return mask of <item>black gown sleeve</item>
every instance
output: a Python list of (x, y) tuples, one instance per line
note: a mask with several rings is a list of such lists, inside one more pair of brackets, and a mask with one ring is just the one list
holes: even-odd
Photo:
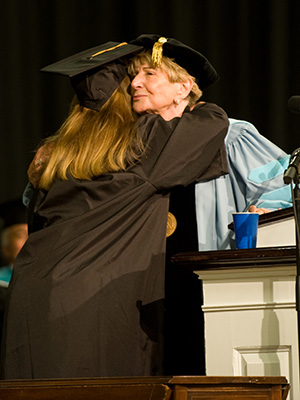
[(228, 171), (224, 139), (227, 133), (228, 125), (228, 118), (225, 112), (219, 107), (210, 103), (204, 103), (196, 107), (192, 112), (187, 110), (179, 120), (174, 129), (161, 118), (157, 118), (152, 126), (151, 133), (148, 145), (148, 153), (142, 163), (143, 172), (153, 184), (159, 189), (169, 189), (175, 186), (180, 185), (185, 186), (195, 181), (211, 179), (227, 173)]

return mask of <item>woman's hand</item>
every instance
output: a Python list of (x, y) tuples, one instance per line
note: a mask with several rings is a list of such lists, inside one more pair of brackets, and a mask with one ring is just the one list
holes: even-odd
[(256, 206), (252, 205), (251, 205), (248, 210), (250, 212), (257, 213), (261, 215), (262, 214), (268, 213), (272, 211), (272, 210), (264, 208), (257, 208)]
[(46, 167), (52, 152), (53, 147), (53, 143), (46, 143), (38, 149), (33, 160), (32, 161), (27, 171), (27, 175), (29, 180), (34, 187), (38, 187), (37, 186), (42, 175)]

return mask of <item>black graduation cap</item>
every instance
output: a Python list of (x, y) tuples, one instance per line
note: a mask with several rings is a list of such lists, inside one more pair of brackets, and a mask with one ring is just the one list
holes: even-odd
[(116, 42), (108, 42), (106, 43), (86, 50), (64, 59), (41, 69), (41, 72), (49, 72), (70, 77), (72, 85), (77, 95), (79, 103), (83, 106), (98, 111), (101, 107), (110, 97), (117, 88), (127, 73), (124, 62), (124, 58), (132, 56), (143, 49), (141, 46), (131, 44)]
[(22, 197), (4, 202), (0, 205), (0, 228), (1, 230), (11, 226), (17, 224), (27, 223), (27, 210), (26, 206), (22, 203)]
[(188, 71), (189, 74), (195, 78), (201, 90), (218, 81), (219, 77), (213, 66), (210, 63), (205, 56), (192, 48), (173, 38), (165, 38), (155, 34), (144, 34), (129, 42), (132, 44), (142, 46), (147, 50), (152, 50), (152, 59), (157, 55), (153, 54), (158, 50), (162, 50), (162, 54), (174, 60), (179, 65)]

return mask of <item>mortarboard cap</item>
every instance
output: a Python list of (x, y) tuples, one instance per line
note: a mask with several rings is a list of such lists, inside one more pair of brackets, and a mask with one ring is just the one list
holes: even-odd
[(129, 42), (132, 44), (142, 46), (147, 50), (152, 51), (152, 58), (158, 55), (156, 53), (162, 50), (162, 55), (166, 56), (174, 60), (179, 65), (188, 71), (189, 74), (195, 78), (198, 85), (201, 89), (203, 89), (218, 81), (219, 77), (213, 66), (210, 63), (205, 56), (192, 48), (173, 38), (164, 38), (155, 34), (144, 34)]
[(18, 224), (27, 223), (27, 210), (26, 206), (22, 203), (22, 198), (18, 198), (16, 199), (10, 200), (0, 204), (0, 228), (1, 230), (9, 227), (13, 225)]
[(123, 60), (126, 57), (132, 56), (143, 49), (141, 46), (131, 44), (115, 42), (108, 42), (101, 45), (81, 52), (50, 65), (41, 69), (41, 72), (47, 72), (67, 76), (71, 79), (71, 83), (76, 93), (79, 103), (83, 106), (98, 111), (101, 107), (110, 97), (117, 88), (127, 73)]

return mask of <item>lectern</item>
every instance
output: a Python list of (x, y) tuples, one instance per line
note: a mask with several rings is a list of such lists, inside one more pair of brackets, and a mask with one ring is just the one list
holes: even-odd
[(203, 282), (203, 286), (205, 331), (206, 375), (241, 376), (286, 376), (291, 386), (289, 400), (300, 400), (299, 381), (297, 314), (295, 304), (296, 247), (270, 247), (245, 250), (234, 250), (191, 253), (184, 253), (176, 255), (173, 261), (184, 268), (194, 271)]

